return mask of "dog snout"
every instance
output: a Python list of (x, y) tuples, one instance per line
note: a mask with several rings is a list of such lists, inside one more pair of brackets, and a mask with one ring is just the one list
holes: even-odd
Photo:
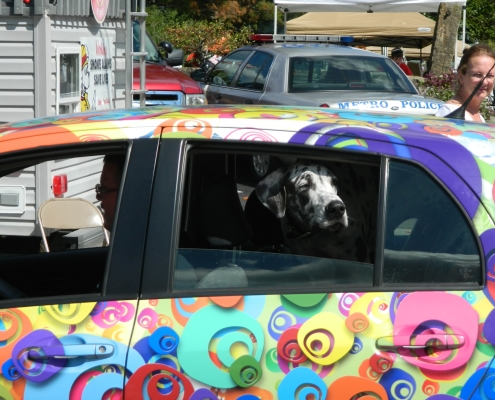
[(334, 200), (329, 203), (326, 207), (326, 213), (329, 218), (333, 219), (337, 219), (342, 218), (346, 210), (345, 206), (343, 202), (339, 200)]

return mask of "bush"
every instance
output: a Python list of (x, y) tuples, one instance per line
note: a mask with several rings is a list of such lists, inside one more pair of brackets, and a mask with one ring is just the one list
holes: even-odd
[(217, 21), (209, 22), (183, 18), (179, 18), (176, 11), (164, 11), (155, 6), (148, 9), (148, 31), (157, 44), (161, 41), (166, 40), (172, 43), (174, 47), (183, 49), (186, 56), (185, 66), (198, 66), (206, 59), (214, 55), (219, 56), (223, 56), (233, 50), (246, 44), (250, 43), (249, 36), (251, 33), (250, 29), (246, 27), (236, 30), (228, 22)]
[[(423, 95), (446, 101), (453, 97), (456, 92), (457, 74), (453, 72), (438, 76), (432, 75), (434, 74), (425, 75), (424, 79), (416, 81), (416, 85), (419, 92)], [(481, 103), (480, 112), (487, 122), (491, 117), (495, 117), (495, 114), (487, 99)]]

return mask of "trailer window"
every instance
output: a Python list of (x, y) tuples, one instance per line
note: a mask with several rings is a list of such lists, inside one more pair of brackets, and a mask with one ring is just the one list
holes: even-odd
[(80, 91), (81, 84), (80, 79), (81, 62), (79, 46), (72, 48), (57, 48), (57, 81), (56, 106), (57, 114), (63, 114), (75, 112), (81, 100)]

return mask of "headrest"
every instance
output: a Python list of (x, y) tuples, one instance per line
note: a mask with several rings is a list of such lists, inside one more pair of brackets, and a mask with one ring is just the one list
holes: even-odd
[(200, 233), (202, 237), (208, 245), (217, 248), (221, 248), (238, 246), (245, 243), (250, 239), (252, 232), (249, 224), (245, 216), (239, 199), (236, 182), (233, 176), (229, 175), (221, 175), (212, 180), (205, 189), (200, 200)]

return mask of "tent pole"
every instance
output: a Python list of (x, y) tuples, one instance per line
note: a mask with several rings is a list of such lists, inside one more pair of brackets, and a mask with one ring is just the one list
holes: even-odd
[(274, 4), (274, 34), (277, 34), (277, 6), (278, 5)]
[(463, 52), (465, 47), (466, 33), (466, 3), (465, 1), (462, 7), (463, 13), (463, 20), (462, 37), (462, 50)]
[(132, 107), (132, 95), (131, 91), (133, 88), (133, 57), (131, 53), (133, 50), (133, 30), (131, 16), (131, 0), (126, 0), (125, 5), (125, 33), (126, 37), (125, 42), (125, 107), (128, 108)]

